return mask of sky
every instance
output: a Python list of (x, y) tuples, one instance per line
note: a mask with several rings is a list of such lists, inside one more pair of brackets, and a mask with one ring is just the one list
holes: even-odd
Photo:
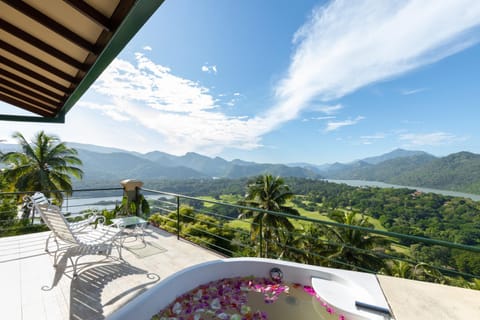
[[(119, 148), (143, 153), (156, 150), (178, 155), (195, 152), (209, 156), (269, 163), (293, 163), (306, 162), (316, 164), (351, 161), (385, 153), (398, 148), (426, 151), (438, 157), (461, 151), (480, 152), (480, 0), (331, 1), (251, 0), (235, 1), (213, 0), (166, 0), (163, 4), (67, 115), (65, 124), (20, 123), (0, 121), (0, 139), (9, 142), (14, 131), (19, 131), (28, 139), (41, 130), (59, 136), (62, 140)], [(12, 108), (0, 102), (0, 113), (5, 113)]]

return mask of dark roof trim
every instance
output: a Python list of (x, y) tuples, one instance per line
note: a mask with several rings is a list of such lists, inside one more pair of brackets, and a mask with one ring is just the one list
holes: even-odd
[(66, 114), (106, 68), (120, 52), (137, 32), (164, 1), (165, 0), (158, 0), (154, 1), (150, 0), (138, 0), (135, 4), (121, 24), (105, 49), (99, 56), (90, 70), (77, 87), (75, 91), (68, 98), (58, 116), (64, 117)]
[[(0, 28), (20, 39), (77, 69), (77, 74), (73, 77), (58, 66), (41, 60), (30, 52), (20, 49), (5, 41), (0, 41), (0, 47), (11, 54), (32, 64), (41, 69), (36, 72), (6, 57), (0, 57), (0, 63), (8, 65), (12, 70), (0, 70), (1, 79), (9, 81), (2, 84), (0, 94), (0, 100), (37, 114), (40, 116), (0, 114), (0, 120), (13, 121), (63, 123), (66, 115), (75, 104), (145, 23), (165, 0), (121, 0), (114, 12), (109, 18), (105, 16), (90, 5), (82, 1), (64, 0), (73, 9), (103, 29), (99, 38), (95, 44), (85, 42), (62, 25), (42, 12), (21, 1), (7, 0), (0, 0), (14, 8), (78, 46), (88, 50), (89, 54), (84, 61), (78, 61), (23, 30), (0, 18)], [(71, 84), (67, 87), (56, 80), (62, 79)], [(30, 80), (31, 78), (41, 82), (41, 84)], [(96, 48), (104, 48), (100, 53)], [(14, 81), (26, 87), (18, 86)]]

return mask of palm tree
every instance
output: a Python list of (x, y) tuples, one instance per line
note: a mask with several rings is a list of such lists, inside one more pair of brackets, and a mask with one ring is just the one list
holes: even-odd
[[(247, 188), (247, 193), (243, 204), (250, 207), (261, 209), (269, 211), (287, 213), (293, 215), (300, 215), (296, 209), (286, 206), (286, 202), (294, 196), (294, 195), (281, 177), (274, 177), (269, 174), (256, 177), (253, 183), (249, 184)], [(239, 215), (239, 218), (253, 218), (251, 226), (251, 231), (252, 241), (255, 241), (260, 234), (264, 244), (265, 254), (268, 258), (269, 241), (273, 244), (281, 244), (283, 240), (287, 238), (286, 234), (294, 229), (294, 227), (287, 217), (253, 210), (246, 210)]]
[(411, 263), (401, 260), (394, 260), (390, 261), (387, 261), (386, 266), (385, 268), (382, 268), (381, 273), (384, 274), (396, 277), (405, 278), (413, 278), (413, 276), (415, 268)]
[[(385, 237), (367, 233), (364, 231), (343, 227), (327, 227), (326, 234), (329, 244), (337, 248), (337, 252), (329, 256), (332, 261), (336, 261), (349, 266), (354, 269), (365, 268), (374, 271), (380, 270), (384, 265), (385, 260), (381, 257), (389, 247), (390, 241)], [(354, 226), (367, 227), (372, 228), (373, 226), (368, 222), (368, 218), (362, 215), (359, 219), (354, 211), (333, 215), (332, 214), (331, 218), (342, 224)]]
[[(62, 190), (71, 195), (72, 189), (71, 177), (81, 178), (84, 172), (78, 167), (82, 164), (81, 160), (77, 157), (77, 150), (68, 147), (55, 136), (50, 136), (41, 131), (36, 135), (31, 143), (26, 140), (20, 132), (14, 133), (12, 137), (16, 139), (21, 147), (22, 152), (10, 152), (2, 155), (0, 160), (5, 163), (7, 167), (4, 172), (4, 177), (9, 184), (11, 189), (25, 191), (47, 191)], [(63, 197), (62, 192), (53, 192), (53, 196), (61, 204)], [(49, 191), (46, 196), (50, 196)]]

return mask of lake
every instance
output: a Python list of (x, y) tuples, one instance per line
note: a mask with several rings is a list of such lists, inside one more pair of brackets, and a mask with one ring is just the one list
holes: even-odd
[(427, 193), (434, 193), (448, 196), (469, 198), (475, 201), (480, 201), (480, 195), (471, 194), (452, 191), (446, 190), (441, 190), (421, 187), (405, 186), (391, 184), (380, 182), (375, 181), (353, 180), (344, 180), (326, 179), (326, 181), (334, 183), (342, 184), (346, 184), (350, 186), (359, 187), (368, 186), (368, 187), (391, 188), (406, 188), (416, 190)]
[[(71, 213), (74, 215), (84, 210), (90, 209), (95, 210), (101, 210), (106, 209), (111, 210), (115, 208), (115, 205), (120, 205), (122, 200), (122, 196), (112, 196), (108, 197), (102, 197), (80, 198), (71, 198), (65, 199), (62, 207), (62, 211)], [(149, 200), (154, 200), (160, 198), (168, 198), (169, 196), (159, 194), (155, 195), (144, 195), (145, 198)]]

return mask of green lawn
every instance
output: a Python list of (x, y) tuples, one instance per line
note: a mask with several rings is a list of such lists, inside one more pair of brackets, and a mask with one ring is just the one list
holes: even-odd
[[(220, 202), (230, 204), (237, 204), (240, 199), (241, 201), (242, 197), (235, 195), (230, 194), (220, 195), (220, 200), (218, 200), (211, 196), (201, 196), (195, 197), (202, 200)], [(209, 202), (204, 202), (204, 207), (209, 208), (213, 206), (214, 206), (214, 204)]]
[(234, 229), (239, 229), (243, 230), (248, 231), (250, 230), (250, 226), (252, 219), (245, 219), (239, 220), (241, 219), (237, 219), (235, 220), (229, 221), (226, 225)]
[[(297, 209), (301, 216), (322, 221), (336, 222), (323, 214), (319, 213), (319, 211), (312, 211), (301, 208), (289, 201), (286, 205)], [(232, 195), (221, 195), (220, 200), (216, 200), (216, 199), (210, 196), (202, 196), (198, 197), (199, 199), (213, 201), (218, 201), (226, 203), (235, 204), (242, 198), (240, 196)], [(233, 228), (238, 228), (244, 230), (249, 230), (250, 228), (251, 219), (246, 219), (242, 220), (233, 220), (227, 223), (227, 225)], [(296, 229), (304, 229), (309, 226), (312, 222), (298, 220), (294, 219), (290, 219), (290, 220)], [(374, 228), (380, 230), (387, 231), (381, 224), (378, 220), (372, 217), (368, 217), (368, 221), (373, 224)], [(211, 208), (214, 204), (208, 202), (204, 202), (204, 206), (207, 208)], [(308, 201), (304, 200), (302, 202), (308, 205), (312, 203)], [(347, 209), (340, 209), (343, 211), (347, 212)]]

